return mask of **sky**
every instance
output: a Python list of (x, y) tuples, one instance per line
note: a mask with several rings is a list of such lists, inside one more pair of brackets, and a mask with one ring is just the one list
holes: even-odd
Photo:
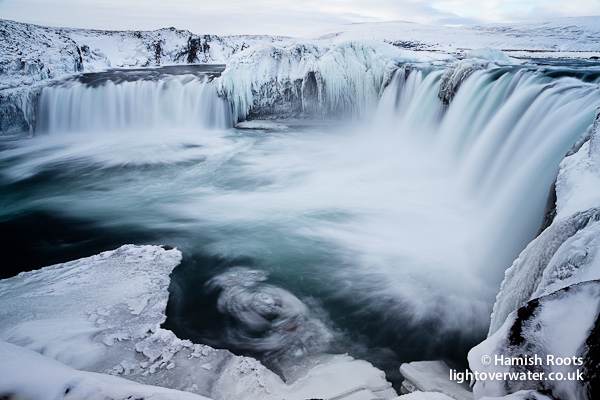
[(438, 25), (447, 25), (518, 22), (574, 16), (600, 15), (600, 0), (368, 0), (172, 0), (168, 2), (163, 0), (0, 0), (0, 18), (49, 26), (128, 30), (150, 30), (174, 26), (179, 29), (187, 29), (197, 34), (260, 34), (302, 36), (337, 25), (352, 23), (394, 21), (407, 21)]

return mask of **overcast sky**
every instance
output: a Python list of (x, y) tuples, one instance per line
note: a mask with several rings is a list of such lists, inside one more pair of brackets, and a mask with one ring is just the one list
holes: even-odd
[(265, 34), (299, 36), (335, 25), (360, 22), (372, 22), (400, 20), (431, 24), (469, 24), (495, 22), (514, 22), (572, 16), (600, 15), (600, 0), (369, 0), (194, 0), (173, 0), (168, 2), (159, 0), (0, 0), (0, 18), (45, 25), (105, 29), (149, 30), (172, 26), (199, 34)]

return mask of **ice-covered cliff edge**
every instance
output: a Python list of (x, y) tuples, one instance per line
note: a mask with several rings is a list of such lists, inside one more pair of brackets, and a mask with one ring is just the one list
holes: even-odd
[(239, 121), (256, 118), (312, 116), (368, 115), (376, 106), (382, 91), (399, 65), (408, 62), (429, 62), (440, 59), (451, 59), (451, 57), (401, 50), (390, 45), (376, 42), (348, 42), (335, 45), (327, 45), (317, 41), (309, 42), (304, 41), (287, 44), (264, 45), (236, 55), (230, 59), (224, 72), (219, 79), (220, 89), (233, 106), (235, 118)]
[(287, 383), (254, 359), (236, 356), (226, 350), (221, 350), (179, 339), (172, 332), (159, 327), (166, 319), (165, 313), (168, 297), (169, 275), (182, 259), (179, 250), (166, 247), (125, 245), (116, 250), (18, 275), (0, 282), (0, 339), (40, 353), (57, 361), (47, 360), (0, 342), (1, 367), (0, 396), (51, 398), (87, 398), (90, 392), (112, 398), (121, 398), (125, 395), (149, 395), (153, 393), (159, 398), (194, 398), (185, 394), (130, 383), (90, 373), (102, 373), (149, 385), (184, 391), (216, 399), (281, 399), (328, 398), (352, 393), (355, 399), (369, 399), (375, 397), (392, 397), (396, 395), (382, 372), (368, 363), (343, 355), (321, 355), (311, 360), (304, 360), (305, 369), (297, 372), (297, 380)]

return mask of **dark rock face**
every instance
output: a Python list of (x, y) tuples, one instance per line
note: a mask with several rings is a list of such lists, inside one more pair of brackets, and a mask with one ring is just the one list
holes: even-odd
[(584, 391), (588, 399), (600, 399), (600, 316), (596, 320), (594, 325), (584, 345), (583, 358), (583, 367), (582, 367), (584, 379), (583, 385)]
[(556, 204), (557, 200), (556, 187), (556, 178), (550, 189), (549, 193), (545, 207), (543, 220), (540, 229), (537, 234), (536, 237), (540, 235), (543, 231), (551, 225), (555, 218), (557, 213)]
[[(472, 370), (489, 374), (501, 373), (503, 378), (499, 380), (481, 380), (476, 383), (474, 390), (476, 399), (486, 396), (504, 396), (524, 390), (532, 390), (554, 399), (577, 400), (594, 400), (600, 398), (600, 280), (593, 280), (572, 285), (545, 296), (532, 300), (510, 315), (503, 327), (495, 334), (471, 350), (469, 354), (469, 363)], [(484, 364), (481, 360), (488, 355), (491, 359), (491, 363)], [(498, 362), (499, 359), (508, 360), (530, 360), (521, 362), (517, 361)], [(526, 374), (520, 376), (507, 374)]]
[(184, 60), (189, 64), (201, 62), (206, 62), (207, 54), (210, 49), (210, 45), (208, 43), (211, 39), (210, 35), (206, 35), (202, 38), (194, 35), (190, 35), (186, 47), (176, 56), (176, 60)]
[(0, 135), (26, 135), (33, 134), (36, 126), (36, 113), (41, 87), (30, 88), (26, 87), (19, 90), (0, 91)]
[(22, 110), (15, 105), (3, 99), (0, 99), (0, 134), (9, 134), (29, 131), (29, 126)]

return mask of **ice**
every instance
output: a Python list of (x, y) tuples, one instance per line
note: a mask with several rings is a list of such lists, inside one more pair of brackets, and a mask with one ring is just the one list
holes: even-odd
[(437, 392), (444, 393), (456, 400), (473, 400), (473, 393), (468, 390), (465, 383), (462, 385), (450, 380), (450, 368), (444, 361), (418, 361), (400, 365), (400, 372), (404, 377), (403, 388), (411, 392), (417, 391), (426, 392)]
[(241, 129), (246, 129), (267, 130), (287, 130), (289, 129), (288, 125), (274, 121), (262, 120), (255, 120), (251, 121), (245, 121), (237, 123), (235, 127)]
[(392, 46), (376, 42), (350, 42), (332, 46), (317, 42), (298, 42), (258, 46), (230, 58), (225, 71), (218, 80), (223, 95), (232, 103), (235, 118), (240, 121), (250, 118), (260, 118), (337, 115), (367, 115), (374, 110), (384, 87), (389, 82), (398, 63), (424, 61), (432, 61), (431, 57), (397, 49)]
[(438, 96), (444, 105), (448, 105), (452, 100), (462, 82), (475, 71), (487, 68), (490, 64), (488, 61), (477, 58), (473, 58), (460, 61), (446, 70), (442, 76)]
[[(213, 399), (311, 399), (327, 393), (344, 397), (344, 393), (360, 393), (352, 399), (370, 399), (377, 396), (392, 397), (396, 395), (384, 374), (365, 361), (356, 360), (346, 355), (320, 355), (317, 363), (305, 362), (306, 367), (299, 369), (293, 382), (286, 383), (254, 358), (238, 357), (226, 350), (217, 349), (177, 338), (174, 333), (159, 327), (164, 322), (170, 274), (183, 256), (175, 249), (168, 250), (160, 246), (125, 246), (87, 258), (47, 267), (37, 271), (24, 272), (15, 277), (0, 281), (0, 339), (41, 353), (49, 359), (40, 358), (8, 344), (0, 344), (1, 370), (10, 369), (11, 374), (1, 372), (0, 396), (9, 392), (18, 396), (33, 394), (36, 399), (56, 396), (56, 390), (62, 390), (64, 394), (65, 382), (81, 381), (81, 386), (72, 387), (84, 399), (89, 389), (109, 397), (130, 389), (143, 387), (132, 383), (119, 384), (120, 381), (103, 375), (90, 374), (91, 372), (118, 376), (147, 385), (190, 391)], [(34, 364), (41, 372), (35, 377), (37, 386), (45, 395), (39, 397), (28, 391), (32, 378), (29, 373)], [(286, 300), (293, 306), (285, 316), (293, 318), (299, 299)], [(19, 358), (19, 363), (4, 362), (11, 357)], [(77, 372), (63, 364), (89, 372)], [(305, 310), (300, 302), (300, 311)]]
[(40, 355), (24, 348), (0, 341), (0, 356), (3, 360), (0, 364), (0, 397), (5, 398), (46, 400), (67, 399), (110, 399), (143, 398), (162, 400), (202, 400), (207, 398), (195, 394), (158, 387), (141, 384), (117, 377), (101, 374), (76, 370), (49, 358)]

